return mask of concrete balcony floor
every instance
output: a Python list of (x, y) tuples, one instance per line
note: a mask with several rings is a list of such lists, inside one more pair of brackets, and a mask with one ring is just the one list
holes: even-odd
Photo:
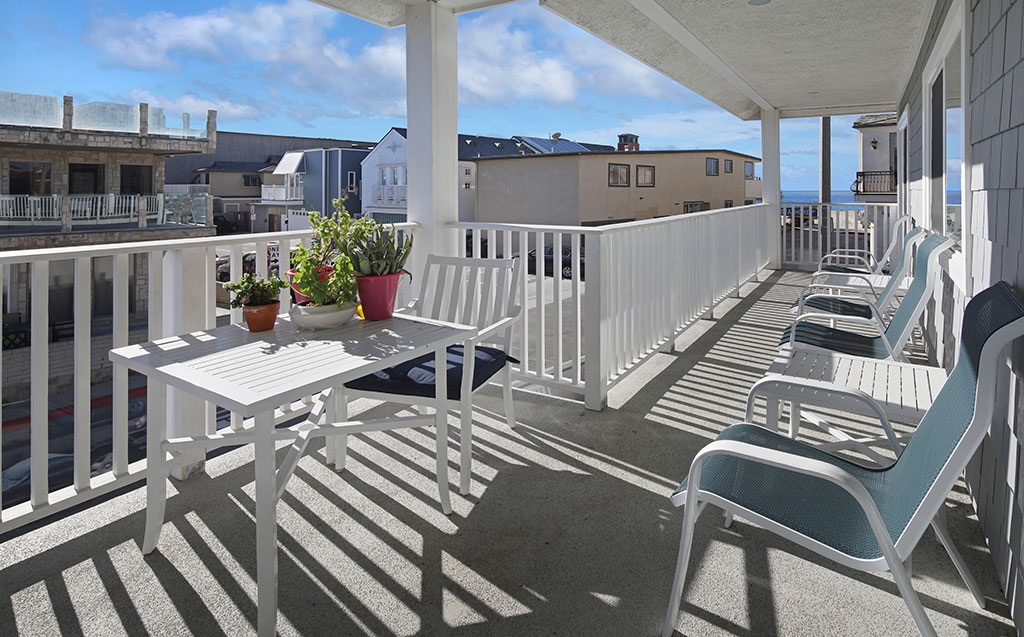
[[(776, 271), (745, 287), (741, 298), (721, 304), (714, 320), (704, 321), (680, 338), (680, 353), (658, 355), (615, 389), (603, 413), (586, 412), (579, 404), (526, 391), (517, 394), (518, 426), (511, 431), (502, 418), (499, 392), (485, 391), (475, 416), (474, 482), (470, 497), (453, 494), (454, 514), (441, 515), (432, 473), (432, 431), (409, 430), (354, 437), (347, 470), (338, 474), (325, 464), (321, 444), (302, 460), (279, 507), (280, 589), (278, 628), (281, 634), (472, 635), (653, 635), (661, 630), (678, 543), (681, 515), (667, 500), (697, 451), (727, 425), (741, 420), (747, 388), (764, 373), (806, 274)], [(250, 634), (256, 625), (252, 455), (244, 447), (208, 461), (207, 474), (172, 486), (159, 551), (145, 558), (139, 550), (144, 523), (144, 492), (138, 488), (5, 542), (0, 551), (0, 634)], [(890, 575), (842, 569), (742, 520), (724, 529), (720, 512), (710, 507), (699, 521), (679, 630), (686, 635), (917, 634)], [(914, 584), (939, 634), (1006, 635), (1015, 631), (963, 484), (949, 498), (951, 532), (988, 598), (988, 611), (978, 609), (934, 535), (927, 532), (914, 554)], [(365, 403), (370, 415), (384, 416), (395, 408)], [(450, 482), (458, 481), (454, 443), (451, 449)], [(849, 420), (849, 426), (872, 431), (871, 425)]]

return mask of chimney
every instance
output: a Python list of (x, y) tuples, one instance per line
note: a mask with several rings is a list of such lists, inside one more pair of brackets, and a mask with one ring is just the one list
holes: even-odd
[(640, 149), (637, 135), (629, 133), (618, 134), (618, 145), (617, 150), (620, 152), (632, 152), (639, 151)]

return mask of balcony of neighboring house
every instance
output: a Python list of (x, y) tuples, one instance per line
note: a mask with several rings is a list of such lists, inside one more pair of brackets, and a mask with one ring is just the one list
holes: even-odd
[(95, 230), (121, 230), (134, 228), (206, 226), (209, 193), (173, 191), (149, 195), (98, 194), (60, 195), (0, 195), (0, 229), (9, 234)]
[(262, 185), (261, 190), (262, 204), (292, 204), (303, 201), (304, 197), (304, 186), (300, 183), (296, 185), (289, 184), (275, 185)]
[(404, 205), (407, 201), (407, 186), (403, 184), (388, 184), (384, 185), (377, 185), (373, 186), (373, 196), (372, 203), (382, 205)]
[(886, 170), (882, 171), (858, 171), (856, 175), (856, 179), (851, 187), (851, 191), (858, 195), (864, 196), (875, 195), (888, 195), (895, 196), (897, 192), (897, 174), (895, 170)]

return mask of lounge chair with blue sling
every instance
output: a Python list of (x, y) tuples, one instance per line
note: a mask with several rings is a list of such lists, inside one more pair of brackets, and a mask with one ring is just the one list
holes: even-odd
[(900, 305), (887, 325), (878, 317), (843, 316), (843, 321), (858, 324), (877, 331), (878, 335), (866, 335), (812, 322), (816, 320), (835, 320), (837, 315), (827, 312), (813, 312), (800, 315), (785, 331), (779, 344), (782, 349), (786, 347), (838, 352), (858, 356), (881, 359), (903, 360), (902, 352), (925, 308), (934, 288), (940, 255), (954, 244), (952, 240), (933, 233), (923, 241), (917, 250), (915, 275)]
[(911, 221), (910, 215), (903, 215), (894, 221), (891, 228), (891, 239), (881, 259), (876, 259), (874, 252), (869, 249), (847, 248), (839, 248), (832, 250), (821, 258), (818, 268), (818, 272), (831, 272), (873, 274), (877, 275), (884, 274), (885, 268), (896, 262), (896, 248), (902, 245), (901, 239), (910, 231)]
[(1007, 345), (1024, 334), (1024, 305), (1008, 284), (1001, 282), (977, 294), (967, 305), (962, 322), (959, 357), (949, 377), (903, 452), (891, 466), (875, 470), (841, 459), (815, 447), (755, 424), (743, 423), (730, 426), (694, 457), (688, 476), (671, 497), (673, 504), (684, 507), (680, 547), (663, 635), (672, 635), (677, 619), (697, 518), (707, 504), (712, 504), (844, 566), (865, 571), (890, 571), (920, 633), (930, 636), (936, 633), (915, 591), (904, 564), (930, 524), (935, 527), (941, 543), (949, 549), (952, 544), (942, 525), (934, 522), (944, 514), (946, 498), (985, 437), (995, 411), (997, 377), (1006, 366)]
[(927, 236), (927, 231), (919, 228), (911, 230), (908, 235), (901, 258), (896, 264), (884, 287), (877, 291), (871, 286), (834, 285), (810, 283), (791, 308), (798, 314), (803, 314), (807, 308), (840, 315), (861, 316), (868, 318), (885, 315), (910, 270), (913, 259), (913, 251)]

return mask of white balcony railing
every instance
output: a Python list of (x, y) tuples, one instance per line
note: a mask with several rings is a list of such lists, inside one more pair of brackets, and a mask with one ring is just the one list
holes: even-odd
[(140, 214), (144, 215), (146, 223), (172, 223), (200, 224), (205, 223), (207, 194), (168, 194), (151, 195), (129, 195), (107, 194), (34, 196), (28, 195), (0, 195), (0, 226), (56, 226), (66, 222), (74, 226), (85, 226), (111, 224), (134, 224), (140, 222)]
[[(147, 338), (156, 339), (181, 331), (185, 314), (202, 321), (201, 329), (216, 326), (217, 254), (227, 254), (230, 280), (237, 280), (243, 272), (243, 254), (254, 249), (256, 272), (267, 275), (271, 255), (286, 255), (301, 242), (309, 242), (311, 230), (278, 233), (157, 241), (144, 241), (54, 249), (0, 252), (0, 269), (25, 268), (30, 282), (28, 374), (30, 385), (28, 426), (31, 443), (26, 441), (24, 458), (11, 458), (12, 438), (4, 435), (5, 470), (20, 462), (28, 462), (29, 480), (28, 501), (15, 501), (0, 493), (0, 534), (110, 492), (144, 477), (145, 453), (138, 440), (144, 440), (144, 422), (156, 419), (152, 403), (134, 415), (129, 429), (129, 377), (123, 367), (115, 370), (110, 386), (112, 421), (92, 422), (93, 397), (93, 269), (102, 261), (112, 260), (112, 336), (105, 337), (114, 348), (129, 344), (129, 325), (144, 321)], [(62, 347), (63, 343), (51, 344), (50, 295), (51, 264), (57, 270), (65, 260), (73, 262), (73, 348)], [(61, 373), (66, 363), (73, 369), (73, 398), (56, 410), (51, 398), (51, 375)], [(148, 282), (148, 311), (129, 314), (130, 285), (142, 267)], [(276, 414), (279, 423), (309, 411), (311, 398), (281, 407)], [(214, 405), (206, 406), (205, 433), (216, 433), (217, 424)], [(169, 408), (167, 422), (172, 428), (180, 425), (180, 405)], [(399, 287), (398, 304), (405, 305), (410, 299), (407, 283)], [(289, 311), (291, 300), (287, 289), (281, 293), (281, 314)], [(109, 460), (98, 463), (95, 456), (105, 444)], [(242, 322), (241, 310), (230, 310), (229, 322)], [(400, 224), (398, 231), (415, 233), (416, 224)], [(139, 387), (132, 391), (132, 403), (140, 401)], [(239, 418), (232, 418), (230, 427), (246, 426)], [(10, 365), (12, 352), (6, 351), (2, 361)], [(72, 413), (71, 423), (57, 413)], [(5, 327), (0, 322), (0, 343)]]
[(164, 194), (207, 194), (210, 192), (210, 188), (209, 184), (164, 184)]
[(799, 203), (781, 205), (782, 251), (782, 266), (803, 269), (815, 269), (823, 255), (835, 249), (869, 249), (880, 259), (892, 239), (892, 225), (898, 214), (896, 204), (834, 203)]
[(374, 190), (373, 201), (377, 203), (405, 203), (407, 200), (407, 185), (375, 185)]
[(300, 201), (304, 199), (304, 191), (303, 186), (275, 185), (262, 185), (262, 200), (277, 201)]
[[(593, 228), (481, 223), (455, 223), (468, 256), (519, 256), (531, 261), (520, 266), (526, 298), (532, 298), (519, 324), (512, 353), (521, 361), (515, 376), (528, 383), (554, 386), (585, 399), (589, 408), (600, 408), (609, 390), (655, 352), (669, 348), (680, 333), (768, 265), (778, 251), (777, 213), (767, 205), (760, 204)], [(527, 291), (528, 273), (548, 273), (552, 276), (534, 276)], [(551, 258), (545, 255), (546, 247), (553, 247)]]

